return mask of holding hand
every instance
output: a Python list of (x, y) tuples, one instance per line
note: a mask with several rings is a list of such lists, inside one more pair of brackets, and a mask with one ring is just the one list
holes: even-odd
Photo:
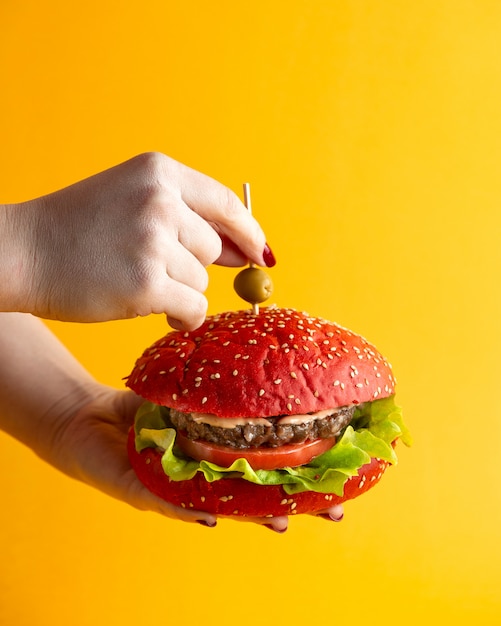
[[(122, 392), (103, 386), (97, 392), (94, 399), (80, 408), (72, 418), (67, 420), (49, 456), (50, 462), (68, 474), (100, 490), (141, 510), (150, 510), (166, 516), (188, 522), (197, 522), (205, 526), (214, 527), (217, 523), (217, 515), (186, 508), (177, 507), (155, 496), (138, 479), (130, 464), (126, 451), (126, 443), (128, 431), (133, 422), (135, 412), (143, 400), (131, 392)], [(270, 518), (242, 518), (238, 520), (260, 524), (280, 533), (286, 532), (288, 525), (288, 516)], [(340, 504), (318, 514), (327, 519), (338, 521), (342, 518), (343, 509)]]
[(208, 285), (207, 266), (214, 263), (237, 267), (250, 260), (259, 265), (274, 265), (274, 259), (260, 227), (234, 193), (216, 181), (179, 163), (160, 153), (146, 153), (55, 193), (23, 204), (0, 207), (0, 222), (3, 244), (0, 254), (0, 283), (0, 310), (28, 312), (41, 317), (66, 321), (89, 322), (128, 318), (164, 312), (174, 328), (194, 329), (203, 322), (207, 308), (207, 301), (203, 294)]

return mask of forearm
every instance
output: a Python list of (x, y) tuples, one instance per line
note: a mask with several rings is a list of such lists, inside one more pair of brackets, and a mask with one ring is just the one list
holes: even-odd
[(3, 356), (0, 365), (0, 428), (31, 448), (41, 456), (44, 457), (65, 418), (91, 399), (98, 384), (49, 330), (42, 321), (28, 314), (16, 313), (0, 313), (0, 352)]

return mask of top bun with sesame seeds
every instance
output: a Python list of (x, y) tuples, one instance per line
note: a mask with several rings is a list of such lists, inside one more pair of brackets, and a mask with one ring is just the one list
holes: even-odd
[(152, 491), (174, 504), (225, 515), (276, 515), (318, 511), (361, 494), (377, 482), (388, 464), (397, 462), (393, 445), (399, 437), (408, 443), (409, 437), (394, 400), (395, 382), (390, 364), (375, 347), (359, 335), (335, 323), (291, 309), (267, 307), (257, 312), (233, 311), (211, 316), (195, 332), (172, 331), (149, 347), (137, 361), (126, 385), (148, 401), (139, 412), (129, 440), (129, 456), (138, 476)]

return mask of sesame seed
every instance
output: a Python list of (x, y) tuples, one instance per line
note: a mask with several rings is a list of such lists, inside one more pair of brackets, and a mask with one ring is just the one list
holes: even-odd
[(234, 370), (233, 370), (232, 374), (233, 376), (237, 376), (238, 374), (238, 370), (236, 369)]
[(207, 397), (203, 397), (201, 401), (202, 404), (205, 404), (206, 403), (208, 398)]
[(297, 376), (295, 372), (290, 372), (290, 377), (294, 379), (297, 379)]
[(265, 390), (264, 389), (260, 389), (259, 392), (258, 396), (259, 395), (261, 397), (265, 394)]
[(307, 363), (303, 363), (302, 365), (303, 369), (308, 370), (309, 370), (309, 365)]
[(274, 380), (274, 384), (278, 385), (279, 384), (282, 382), (282, 379), (278, 378), (280, 379), (276, 379)]

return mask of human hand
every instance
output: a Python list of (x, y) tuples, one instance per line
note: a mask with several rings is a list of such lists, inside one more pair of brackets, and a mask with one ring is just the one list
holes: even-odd
[[(127, 435), (137, 409), (143, 400), (131, 391), (117, 391), (111, 388), (99, 385), (99, 391), (93, 400), (81, 407), (73, 417), (66, 419), (53, 443), (52, 449), (47, 457), (51, 463), (69, 475), (141, 510), (150, 510), (172, 518), (188, 522), (196, 522), (209, 527), (215, 527), (218, 517), (209, 513), (174, 506), (155, 496), (139, 481), (130, 465), (126, 450)], [(230, 519), (258, 524), (280, 533), (286, 532), (288, 525), (288, 516), (270, 518), (246, 517)], [(341, 504), (317, 514), (338, 522), (342, 518), (343, 510)]]
[[(58, 428), (57, 436), (53, 438), (51, 450), (45, 452), (44, 458), (66, 474), (138, 509), (156, 512), (168, 517), (188, 522), (196, 522), (209, 527), (215, 526), (217, 522), (216, 516), (209, 513), (174, 506), (151, 493), (138, 479), (130, 464), (127, 453), (127, 437), (129, 429), (133, 423), (135, 413), (143, 400), (132, 392), (115, 390), (98, 384), (98, 391), (93, 400), (85, 404), (72, 416), (68, 415)], [(269, 523), (274, 524), (274, 520), (261, 520), (258, 518), (251, 520), (257, 523)], [(279, 520), (279, 526), (284, 522)]]
[(17, 262), (10, 262), (10, 298), (15, 285), (21, 286), (13, 307), (8, 308), (0, 301), (3, 310), (19, 310), (45, 318), (81, 322), (108, 321), (165, 312), (172, 327), (190, 330), (199, 326), (205, 317), (208, 302), (203, 294), (208, 284), (207, 266), (214, 263), (230, 266), (244, 265), (248, 259), (259, 265), (273, 265), (274, 259), (260, 227), (234, 193), (216, 181), (159, 153), (146, 153), (50, 195), (12, 207), (9, 213), (11, 252)]
[(130, 464), (127, 453), (127, 437), (129, 429), (133, 423), (135, 412), (143, 400), (132, 392), (118, 390), (98, 384), (93, 399), (87, 402), (72, 415), (69, 412), (64, 420), (60, 422), (56, 437), (52, 439), (51, 449), (44, 452), (43, 456), (48, 462), (66, 474), (138, 509), (156, 512), (168, 517), (189, 522), (198, 522), (204, 525), (213, 526), (217, 523), (215, 516), (208, 513), (185, 509), (171, 505), (153, 494), (138, 480)]

